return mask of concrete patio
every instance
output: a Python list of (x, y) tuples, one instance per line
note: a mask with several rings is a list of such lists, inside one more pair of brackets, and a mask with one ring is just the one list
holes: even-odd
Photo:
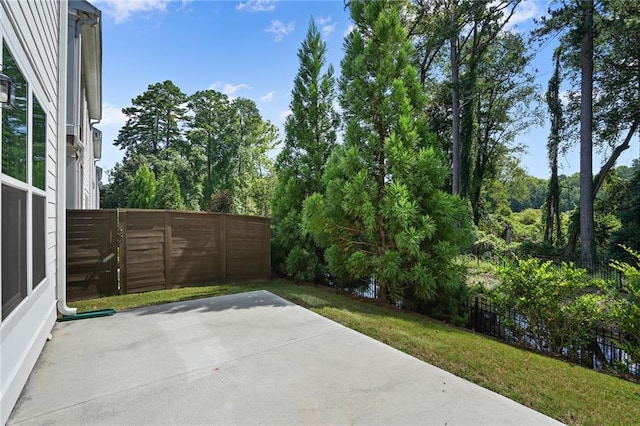
[(297, 424), (350, 424), (529, 425), (558, 424), (556, 421), (508, 399), (425, 363), (265, 291), (182, 302), (132, 310), (107, 317), (57, 323), (53, 331), (53, 339), (47, 343), (7, 424), (79, 424)]

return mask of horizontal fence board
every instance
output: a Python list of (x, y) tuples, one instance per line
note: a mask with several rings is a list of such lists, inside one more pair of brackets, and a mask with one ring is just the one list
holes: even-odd
[(73, 250), (74, 256), (68, 258), (68, 285), (79, 295), (98, 294), (98, 287), (104, 287), (105, 277), (115, 278), (116, 294), (118, 290), (118, 269), (120, 277), (119, 291), (124, 294), (230, 281), (268, 280), (270, 276), (270, 219), (266, 218), (214, 213), (124, 209), (120, 210), (96, 210), (68, 211), (68, 223), (73, 220), (76, 225), (67, 227), (67, 247)]
[(118, 294), (117, 237), (117, 210), (67, 210), (66, 224), (67, 294), (67, 299), (71, 301), (94, 297)]

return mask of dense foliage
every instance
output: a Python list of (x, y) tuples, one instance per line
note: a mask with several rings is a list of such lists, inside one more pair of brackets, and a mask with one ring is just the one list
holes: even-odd
[(420, 118), (425, 100), (415, 68), (411, 64), (413, 49), (399, 20), (402, 2), (377, 1), (350, 1), (351, 16), (356, 26), (346, 39), (340, 86), (340, 100), (346, 127), (344, 145), (337, 147), (328, 162), (323, 177), (324, 193), (316, 193), (304, 202), (304, 226), (324, 248), (329, 270), (338, 280), (347, 283), (359, 282), (367, 286), (372, 280), (380, 286), (379, 296), (384, 300), (416, 309), (437, 306), (437, 310), (455, 314), (464, 295), (464, 286), (452, 261), (469, 238), (469, 213), (463, 200), (442, 191), (447, 171), (440, 148)]
[(489, 290), (489, 298), (498, 308), (502, 326), (507, 330), (512, 342), (526, 346), (531, 346), (540, 351), (551, 352), (576, 361), (586, 347), (595, 348), (595, 327), (605, 327), (621, 339), (612, 341), (623, 351), (616, 355), (608, 354), (611, 367), (618, 372), (629, 373), (629, 368), (640, 361), (640, 253), (624, 248), (634, 260), (630, 262), (613, 261), (610, 267), (619, 272), (618, 279), (610, 281), (595, 278), (586, 270), (567, 263), (557, 264), (532, 258), (525, 260), (518, 259), (499, 269), (501, 283)]
[[(101, 206), (106, 208), (123, 207), (205, 210), (216, 204), (221, 194), (227, 194), (231, 199), (224, 204), (227, 212), (263, 215), (269, 215), (271, 194), (275, 177), (272, 171), (272, 165), (267, 153), (273, 148), (277, 138), (277, 130), (274, 125), (262, 118), (254, 101), (241, 98), (231, 100), (225, 95), (213, 90), (199, 91), (188, 97), (170, 81), (150, 85), (146, 91), (132, 100), (132, 106), (122, 109), (127, 119), (114, 144), (125, 150), (123, 162), (116, 165), (110, 174), (109, 183), (102, 190)], [(142, 167), (150, 171), (159, 186), (157, 196), (149, 202), (139, 200), (141, 191), (152, 180), (146, 171), (143, 182), (135, 182), (135, 176)]]
[[(278, 129), (262, 117), (254, 100), (230, 97), (209, 88), (187, 96), (171, 80), (152, 84), (123, 111), (128, 119), (114, 143), (124, 151), (124, 159), (109, 172), (109, 183), (101, 189), (101, 206), (196, 210), (272, 216), (272, 262), (274, 271), (299, 279), (348, 286), (378, 287), (383, 300), (416, 310), (455, 314), (465, 298), (464, 278), (453, 260), (464, 250), (489, 258), (504, 253), (527, 255), (563, 255), (572, 259), (618, 259), (632, 264), (636, 258), (620, 246), (640, 250), (640, 163), (615, 167), (640, 126), (637, 62), (640, 57), (640, 7), (635, 1), (554, 1), (531, 35), (509, 29), (523, 0), (395, 1), (346, 1), (354, 28), (345, 37), (340, 79), (336, 82), (333, 65), (326, 62), (326, 45), (313, 19), (298, 52), (299, 67), (291, 91), (290, 116), (286, 119), (281, 149), (277, 152)], [(599, 317), (598, 292), (589, 300), (583, 283), (601, 288), (571, 268), (526, 262), (504, 274), (503, 306), (532, 303), (527, 314), (562, 325), (558, 335), (540, 336), (546, 345), (573, 344), (581, 327), (569, 325), (580, 316)], [(533, 178), (519, 163), (523, 148), (516, 142), (519, 135), (544, 119), (543, 101), (551, 127), (547, 143), (550, 179)], [(550, 42), (557, 43), (546, 92), (535, 83), (532, 61), (537, 49), (533, 41)], [(564, 153), (581, 141), (584, 169), (572, 175), (561, 174)], [(606, 160), (594, 174), (588, 156), (596, 146)], [(617, 264), (630, 277), (634, 268)], [(544, 313), (532, 310), (545, 300)]]
[(513, 310), (520, 315), (515, 318), (507, 318), (504, 322), (514, 338), (523, 344), (530, 344), (539, 350), (560, 353), (567, 351), (568, 357), (574, 357), (590, 338), (596, 325), (604, 325), (606, 318), (604, 307), (605, 296), (593, 290), (603, 288), (604, 284), (589, 277), (586, 270), (576, 268), (568, 264), (557, 266), (549, 261), (543, 262), (536, 259), (517, 260), (515, 264), (506, 266), (501, 270), (502, 284), (494, 290), (493, 299), (504, 314), (508, 310)]
[(302, 230), (302, 206), (305, 198), (316, 192), (323, 192), (321, 177), (337, 137), (338, 115), (334, 110), (335, 92), (335, 82), (332, 65), (325, 67), (326, 44), (322, 40), (319, 32), (312, 19), (307, 35), (298, 53), (300, 67), (295, 78), (290, 108), (293, 113), (286, 119), (284, 146), (277, 159), (276, 166), (279, 179), (273, 195), (272, 206), (272, 263), (278, 272), (292, 276), (296, 279), (324, 282), (327, 277), (323, 251), (310, 234)]

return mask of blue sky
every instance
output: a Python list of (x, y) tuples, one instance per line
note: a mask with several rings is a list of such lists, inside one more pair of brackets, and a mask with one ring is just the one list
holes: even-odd
[[(281, 129), (288, 112), (293, 81), (298, 68), (297, 52), (306, 34), (312, 16), (321, 32), (328, 48), (327, 60), (339, 74), (344, 35), (349, 31), (351, 22), (342, 0), (318, 1), (237, 0), (231, 1), (199, 0), (94, 0), (93, 4), (103, 11), (103, 120), (97, 127), (103, 131), (103, 156), (98, 165), (107, 171), (122, 159), (122, 151), (112, 145), (126, 118), (120, 109), (131, 105), (131, 99), (145, 91), (149, 85), (170, 79), (187, 95), (210, 88), (234, 97), (250, 98), (256, 102), (264, 118), (270, 120)], [(534, 176), (545, 177), (549, 175), (546, 157), (546, 143), (549, 127), (545, 124), (519, 137), (518, 141), (529, 145), (527, 153), (522, 156), (522, 165)], [(525, 31), (532, 26), (532, 18), (541, 15), (547, 8), (548, 0), (524, 0), (515, 18), (515, 31)], [(538, 70), (538, 80), (543, 94), (550, 76), (550, 53), (554, 46), (552, 41), (537, 55), (534, 65)], [(562, 173), (570, 174), (579, 170), (575, 149), (561, 161)], [(636, 142), (622, 157), (618, 164), (629, 164), (633, 158), (638, 158), (638, 147)], [(598, 169), (600, 159), (595, 159), (594, 170)]]

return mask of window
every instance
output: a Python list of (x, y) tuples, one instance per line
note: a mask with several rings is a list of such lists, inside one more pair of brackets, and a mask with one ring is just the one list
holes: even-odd
[(1, 108), (2, 120), (2, 157), (1, 214), (2, 260), (1, 265), (2, 293), (2, 321), (29, 295), (30, 288), (34, 288), (46, 278), (46, 180), (47, 114), (28, 84), (7, 45), (3, 41), (2, 46), (3, 72), (14, 80), (16, 98), (14, 108)]
[[(34, 191), (32, 195), (32, 269), (33, 273), (32, 277), (33, 289), (46, 277), (46, 262), (45, 257), (46, 245), (46, 231), (45, 227), (46, 213), (46, 193), (38, 194), (38, 191)], [(36, 188), (42, 191), (46, 191), (46, 147), (47, 139), (46, 135), (47, 127), (46, 113), (34, 95), (32, 101), (32, 185)]]
[(2, 320), (27, 296), (26, 231), (26, 192), (2, 184), (2, 217), (1, 221), (2, 243)]
[(33, 96), (32, 105), (32, 171), (32, 185), (38, 189), (45, 190), (46, 166), (46, 128), (47, 124), (46, 119), (46, 113), (40, 105), (35, 96)]
[(35, 288), (46, 276), (45, 242), (46, 238), (45, 233), (45, 220), (46, 198), (34, 194), (32, 197), (32, 258), (32, 287)]
[(12, 108), (4, 108), (2, 112), (2, 173), (26, 183), (27, 177), (27, 84), (7, 46), (3, 42), (3, 73), (7, 75), (13, 79), (15, 87), (15, 106)]

